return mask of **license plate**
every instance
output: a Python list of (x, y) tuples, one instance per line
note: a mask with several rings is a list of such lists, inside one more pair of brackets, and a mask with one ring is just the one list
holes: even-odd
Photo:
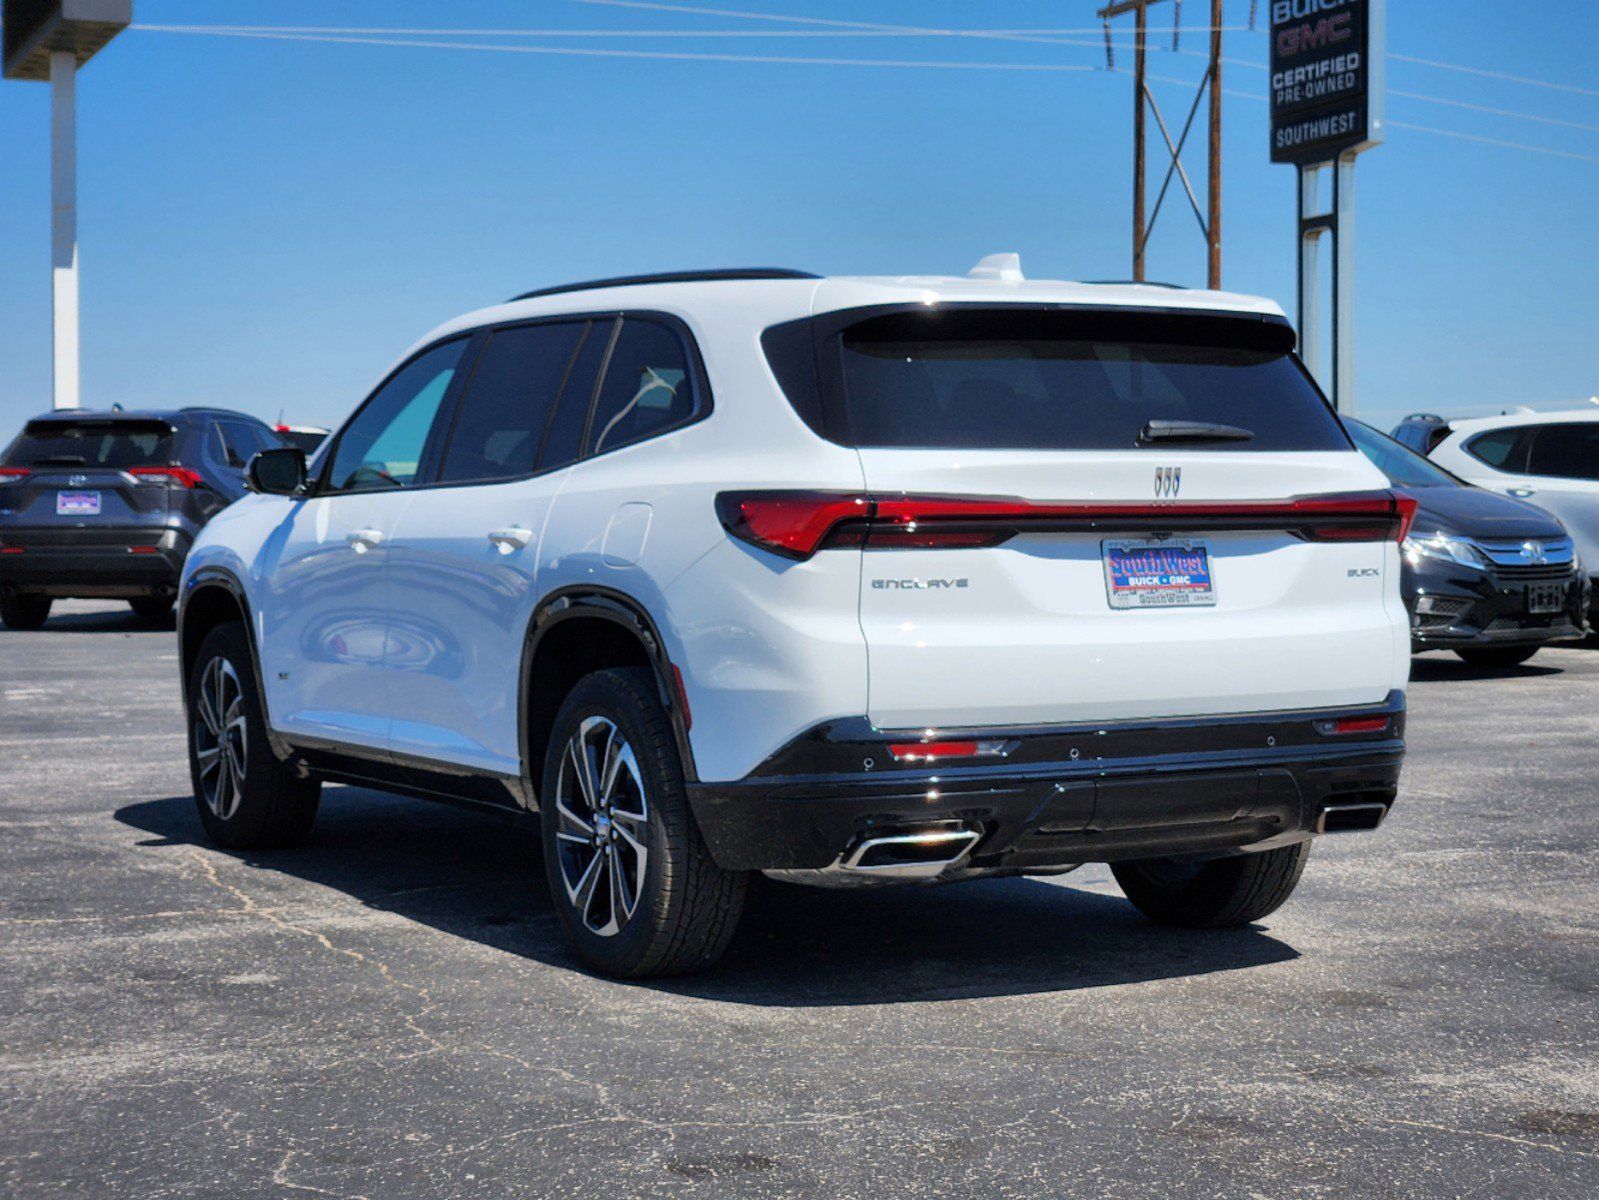
[(101, 496), (99, 492), (78, 492), (65, 491), (57, 493), (56, 501), (56, 511), (58, 515), (68, 516), (97, 515), (101, 512)]
[(1551, 614), (1560, 612), (1565, 608), (1566, 590), (1565, 585), (1534, 585), (1527, 589), (1527, 609), (1530, 614)]
[(1210, 606), (1216, 603), (1207, 548), (1204, 542), (1192, 540), (1103, 541), (1102, 548), (1109, 605), (1117, 609), (1155, 607)]

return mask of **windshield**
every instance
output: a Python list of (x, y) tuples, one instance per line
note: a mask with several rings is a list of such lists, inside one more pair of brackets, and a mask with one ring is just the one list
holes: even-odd
[(172, 458), (173, 431), (170, 426), (160, 422), (146, 421), (69, 423), (53, 420), (30, 422), (0, 459), (5, 465), (31, 467), (62, 466), (119, 469), (137, 466), (167, 464)]
[(974, 310), (906, 312), (868, 319), (844, 330), (841, 340), (845, 399), (851, 437), (856, 446), (1066, 450), (1159, 448), (1181, 435), (1185, 448), (1243, 451), (1346, 450), (1350, 447), (1333, 414), (1291, 353), (1292, 336), (1286, 329), (1256, 320), (1053, 310)]
[(1415, 452), (1359, 421), (1351, 418), (1345, 421), (1345, 426), (1355, 444), (1388, 478), (1394, 486), (1410, 488), (1449, 486), (1461, 486), (1460, 480)]

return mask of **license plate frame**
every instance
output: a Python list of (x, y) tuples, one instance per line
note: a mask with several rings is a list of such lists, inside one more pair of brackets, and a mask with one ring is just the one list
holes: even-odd
[(61, 491), (56, 494), (56, 515), (61, 516), (98, 516), (101, 512), (101, 493), (97, 491)]
[(1100, 542), (1108, 605), (1115, 610), (1215, 607), (1217, 600), (1209, 543), (1199, 538), (1148, 538), (1144, 539), (1110, 539)]
[(1525, 599), (1527, 612), (1531, 615), (1551, 615), (1561, 613), (1566, 606), (1566, 598), (1567, 584), (1529, 584), (1526, 589)]

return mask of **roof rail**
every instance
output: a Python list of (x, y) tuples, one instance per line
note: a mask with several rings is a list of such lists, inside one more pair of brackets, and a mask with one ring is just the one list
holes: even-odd
[(756, 267), (682, 271), (608, 278), (560, 285), (530, 291), (513, 297), (512, 301), (598, 289), (649, 284), (746, 280), (816, 279), (821, 277), (812, 273), (792, 269), (769, 267)]
[(1104, 280), (1085, 280), (1083, 283), (1094, 286), (1145, 286), (1173, 290), (1189, 290), (1186, 286), (1163, 281), (1149, 280), (1102, 279)]

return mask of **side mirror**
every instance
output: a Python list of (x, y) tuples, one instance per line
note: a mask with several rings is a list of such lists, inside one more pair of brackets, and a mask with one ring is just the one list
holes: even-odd
[(303, 489), (307, 481), (306, 459), (303, 451), (295, 447), (280, 447), (262, 450), (252, 457), (245, 472), (249, 489), (258, 493), (276, 495), (292, 495)]

